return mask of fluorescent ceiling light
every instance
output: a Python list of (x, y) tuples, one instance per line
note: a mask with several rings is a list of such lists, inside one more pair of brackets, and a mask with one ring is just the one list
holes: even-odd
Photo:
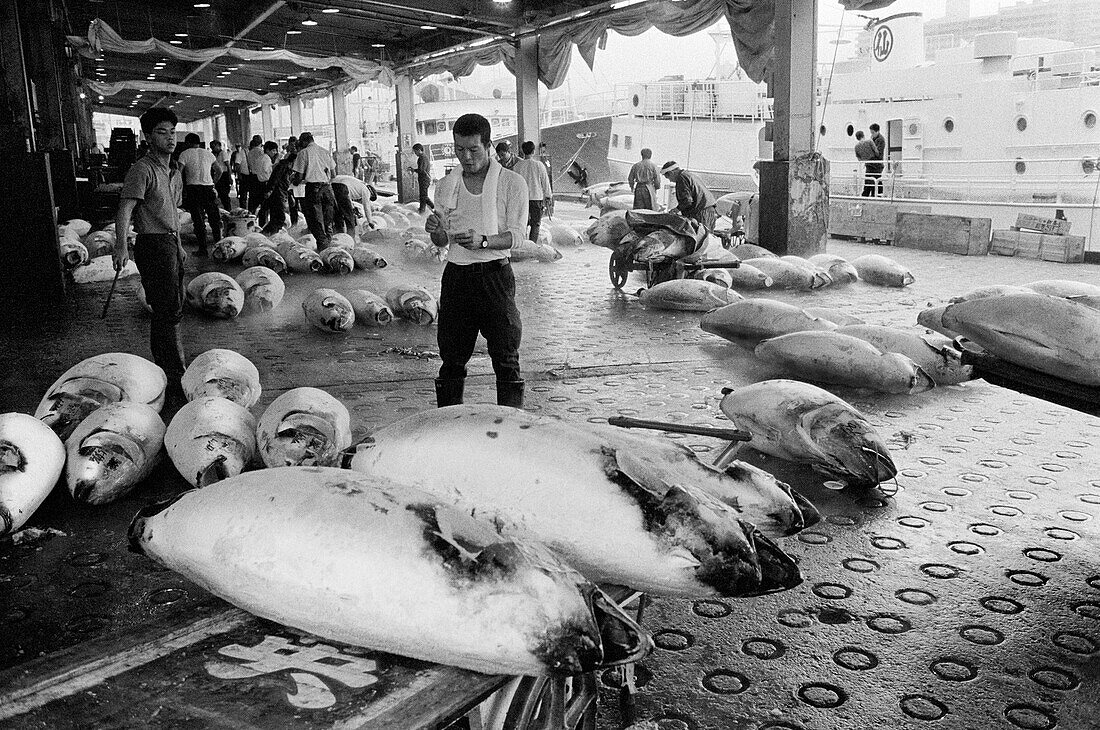
[(270, 51), (275, 50), (275, 48), (271, 46), (262, 46), (261, 50)]
[(290, 29), (285, 32), (289, 35), (295, 35), (300, 34), (303, 32), (302, 31), (295, 29)]
[(182, 45), (182, 41), (178, 40), (179, 39), (175, 39), (168, 42), (171, 44), (176, 45)]
[(375, 43), (371, 45), (373, 46), (371, 47), (378, 48), (384, 48), (386, 44), (382, 43)]
[(305, 18), (301, 21), (301, 25), (308, 26), (314, 26), (318, 25), (317, 21), (312, 19), (311, 15), (307, 14)]
[(175, 37), (180, 38), (184, 38), (188, 37), (188, 33), (174, 33)]
[(339, 9), (335, 8), (326, 8), (321, 10), (322, 13), (327, 14), (332, 14), (339, 13)]
[(193, 4), (193, 7), (196, 8), (202, 9), (211, 7), (210, 3), (201, 2)]
[(434, 30), (439, 29), (435, 26), (431, 25), (422, 25), (419, 27), (423, 30)]

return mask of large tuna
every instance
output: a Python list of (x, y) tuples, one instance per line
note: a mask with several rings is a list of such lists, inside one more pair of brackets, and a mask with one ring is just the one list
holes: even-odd
[(245, 298), (244, 302), (245, 310), (253, 312), (267, 312), (272, 310), (280, 304), (285, 294), (285, 285), (277, 272), (264, 266), (257, 265), (244, 270), (235, 278), (244, 293)]
[(207, 272), (198, 275), (186, 285), (186, 300), (189, 306), (197, 311), (209, 316), (219, 318), (236, 318), (244, 308), (244, 292), (233, 278), (221, 272)]
[(855, 282), (860, 278), (854, 266), (844, 258), (829, 254), (817, 254), (807, 259), (813, 264), (828, 273), (834, 284), (841, 285)]
[(635, 246), (633, 252), (633, 259), (638, 262), (660, 262), (677, 260), (693, 252), (695, 241), (691, 238), (676, 234), (669, 230), (663, 228), (651, 232), (642, 237)]
[(112, 256), (106, 254), (98, 256), (93, 256), (86, 265), (79, 266), (71, 270), (73, 281), (78, 284), (102, 282), (111, 282), (117, 276), (123, 279), (138, 275), (139, 271), (133, 259), (129, 259), (121, 271), (116, 273)]
[(951, 339), (938, 334), (922, 335), (914, 331), (878, 325), (859, 324), (840, 327), (838, 333), (853, 336), (868, 342), (882, 351), (902, 354), (909, 358), (930, 376), (937, 385), (951, 385), (973, 379), (973, 367), (962, 364), (960, 352), (953, 347)]
[(249, 473), (141, 510), (129, 527), (131, 549), (151, 557), (218, 596), (261, 617), (332, 640), (490, 674), (557, 675), (576, 674), (643, 658), (652, 646), (649, 636), (594, 586), (539, 544), (500, 535), (496, 525), (403, 485), (338, 469), (288, 467)]
[(743, 299), (738, 293), (718, 284), (692, 279), (676, 279), (657, 284), (651, 288), (639, 290), (638, 295), (642, 304), (649, 308), (685, 311), (708, 311)]
[(310, 293), (303, 302), (302, 307), (306, 321), (316, 328), (326, 332), (347, 332), (353, 326), (355, 319), (355, 314), (350, 302), (341, 294), (332, 289), (320, 288)]
[(583, 245), (583, 240), (581, 236), (577, 231), (562, 223), (551, 222), (547, 228), (551, 239), (551, 245), (558, 249), (572, 247), (577, 247)]
[(843, 485), (874, 485), (893, 478), (897, 471), (884, 440), (862, 414), (842, 399), (814, 385), (793, 380), (777, 379), (756, 383), (728, 391), (720, 405), (722, 412), (739, 428), (747, 430), (752, 434), (751, 448), (777, 458), (810, 465), (816, 471)]
[(263, 266), (281, 274), (287, 270), (287, 265), (285, 261), (278, 251), (273, 248), (261, 246), (247, 249), (243, 254), (241, 262), (243, 266), (248, 267)]
[(432, 325), (438, 316), (438, 302), (425, 288), (404, 284), (392, 286), (385, 294), (385, 300), (397, 316), (423, 326)]
[(915, 278), (909, 270), (892, 259), (878, 254), (865, 254), (851, 262), (861, 279), (871, 284), (882, 286), (897, 287), (904, 287), (914, 282)]
[(776, 254), (769, 250), (757, 245), (749, 243), (743, 243), (737, 245), (730, 249), (731, 252), (742, 260), (764, 257), (771, 258), (778, 258)]
[(226, 236), (213, 244), (210, 253), (211, 258), (220, 262), (228, 262), (233, 261), (241, 257), (249, 247), (246, 242), (245, 238), (238, 236)]
[(863, 320), (855, 316), (837, 309), (818, 307), (807, 307), (802, 311), (811, 316), (827, 320), (835, 323), (841, 327), (852, 325), (864, 324)]
[(79, 238), (87, 236), (91, 229), (91, 223), (83, 219), (70, 219), (61, 224), (59, 228)]
[(68, 238), (61, 238), (59, 244), (59, 252), (65, 267), (70, 269), (87, 264), (90, 260), (90, 256), (86, 247), (80, 242), (74, 239)]
[(6, 536), (19, 529), (52, 491), (62, 472), (65, 461), (65, 447), (55, 432), (37, 418), (21, 413), (0, 413), (0, 537)]
[(356, 322), (370, 326), (386, 326), (395, 318), (393, 312), (383, 298), (367, 290), (360, 289), (348, 292), (347, 297), (353, 308)]
[(763, 533), (778, 535), (800, 530), (807, 519), (790, 493), (762, 471), (719, 471), (700, 462), (690, 450), (657, 438), (640, 437), (609, 426), (570, 425), (558, 419), (492, 405), (461, 405), (421, 412), (375, 431), (358, 446), (350, 466), (371, 475), (402, 480), (451, 503), (465, 502), (480, 515), (537, 535), (593, 581), (627, 585), (654, 595), (731, 596), (757, 595), (792, 587), (800, 581), (797, 568)]
[(350, 413), (343, 404), (325, 391), (310, 387), (299, 387), (281, 394), (268, 407), (260, 419), (257, 430), (257, 440), (261, 458), (267, 467), (286, 466), (333, 466), (338, 464), (341, 451), (351, 445)]
[(66, 472), (69, 491), (77, 501), (95, 505), (109, 503), (125, 495), (146, 477), (157, 463), (165, 432), (165, 426), (158, 412), (144, 404), (123, 401), (102, 406), (82, 421), (66, 441)]
[(591, 224), (586, 231), (585, 235), (591, 244), (611, 249), (617, 248), (624, 237), (631, 232), (631, 227), (625, 222), (626, 211), (613, 211), (602, 216)]
[(757, 298), (739, 301), (708, 313), (701, 318), (700, 327), (705, 331), (725, 338), (734, 342), (765, 339), (789, 333), (810, 330), (834, 330), (838, 326), (830, 321), (809, 315), (800, 308), (777, 300)]
[(337, 246), (329, 246), (319, 254), (325, 266), (326, 273), (344, 275), (352, 273), (355, 267), (351, 246), (345, 248)]
[(179, 473), (192, 485), (202, 487), (240, 473), (256, 454), (256, 421), (247, 409), (227, 399), (218, 397), (204, 397), (190, 402), (179, 410), (168, 426), (164, 439), (166, 451)]
[(346, 233), (341, 232), (339, 233), (334, 233), (330, 238), (328, 248), (332, 248), (333, 247), (346, 249), (349, 251), (355, 247), (355, 241), (353, 237)]
[(34, 415), (55, 431), (61, 439), (66, 439), (79, 422), (97, 408), (107, 403), (129, 401), (146, 404), (159, 412), (164, 403), (167, 380), (162, 369), (147, 359), (127, 353), (105, 353), (90, 357), (71, 367), (52, 384), (38, 406)]
[(279, 243), (258, 231), (251, 231), (244, 234), (242, 239), (247, 249), (258, 248), (275, 248)]
[(727, 269), (731, 279), (733, 288), (751, 290), (768, 288), (774, 285), (774, 280), (764, 272), (754, 266), (742, 262), (738, 267)]
[(791, 333), (764, 341), (756, 347), (755, 354), (763, 360), (782, 366), (800, 379), (901, 394), (914, 394), (933, 388), (935, 383), (930, 376), (908, 357), (895, 353), (885, 353), (864, 340), (832, 331), (804, 331)]
[(388, 264), (385, 258), (373, 248), (360, 245), (352, 249), (351, 253), (355, 266), (360, 269), (368, 270), (385, 268)]
[(1070, 280), (1039, 280), (1022, 285), (1026, 288), (1041, 294), (1064, 298), (1070, 298), (1082, 296), (1089, 297), (1100, 297), (1100, 287), (1088, 283)]
[(926, 328), (952, 339), (959, 337), (959, 333), (952, 330), (943, 322), (943, 316), (947, 309), (947, 306), (940, 306), (925, 309), (918, 313), (917, 319), (917, 323)]
[(831, 283), (829, 275), (819, 269), (813, 269), (776, 257), (758, 257), (744, 260), (744, 263), (759, 270), (772, 279), (774, 288), (801, 291), (808, 291), (824, 287)]
[(324, 263), (316, 252), (299, 244), (280, 245), (278, 252), (284, 260), (289, 271), (296, 273), (321, 273), (324, 269)]
[(215, 348), (204, 352), (192, 360), (182, 377), (182, 388), (189, 401), (205, 397), (221, 397), (232, 401), (245, 408), (250, 408), (260, 399), (261, 387), (258, 370), (252, 362), (242, 355), (232, 350)]
[(116, 238), (113, 232), (102, 230), (87, 234), (81, 241), (87, 250), (91, 258), (111, 255), (116, 242)]
[(973, 341), (991, 354), (1018, 365), (1084, 385), (1100, 386), (1100, 311), (1064, 298), (1035, 293), (1031, 294), (1010, 294), (949, 305), (942, 316), (943, 324)]
[(1000, 284), (994, 284), (992, 285), (985, 285), (969, 290), (963, 294), (949, 299), (949, 303), (956, 303), (964, 301), (1008, 294), (1032, 293), (1034, 290), (1025, 287)]

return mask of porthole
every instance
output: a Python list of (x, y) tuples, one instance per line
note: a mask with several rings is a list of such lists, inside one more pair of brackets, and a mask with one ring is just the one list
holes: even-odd
[(955, 124), (952, 118), (946, 118), (943, 124), (943, 127), (946, 132), (950, 133), (954, 131)]
[(1097, 170), (1097, 164), (1095, 159), (1091, 157), (1084, 157), (1081, 161), (1081, 166), (1082, 170), (1085, 175), (1090, 175)]
[(632, 104), (635, 108), (639, 107), (640, 103), (640, 99), (639, 95), (635, 94), (632, 98)]
[(1091, 129), (1095, 127), (1097, 122), (1097, 114), (1092, 111), (1087, 111), (1083, 117), (1083, 121), (1085, 128)]
[(1015, 165), (1015, 173), (1023, 175), (1026, 171), (1027, 167), (1026, 163), (1023, 159), (1017, 158)]
[(1028, 123), (1026, 117), (1021, 116), (1016, 119), (1016, 127), (1019, 132), (1023, 132), (1027, 129)]
[(852, 137), (854, 134), (855, 130), (853, 125), (849, 124), (848, 126), (847, 124), (846, 132), (847, 136)]
[(821, 126), (820, 124), (819, 130), (820, 136), (824, 137), (826, 134), (826, 127), (823, 123)]

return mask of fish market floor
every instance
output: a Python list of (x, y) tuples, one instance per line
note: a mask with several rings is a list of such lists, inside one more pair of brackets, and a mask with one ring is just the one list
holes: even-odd
[[(643, 620), (655, 637), (657, 650), (640, 665), (636, 718), (662, 730), (843, 728), (1096, 728), (1100, 704), (1100, 419), (980, 381), (906, 397), (836, 390), (867, 415), (891, 445), (900, 474), (883, 492), (828, 491), (811, 472), (757, 456), (744, 457), (796, 486), (825, 516), (821, 523), (782, 544), (800, 562), (805, 583), (774, 596), (737, 600), (653, 600)], [(552, 264), (519, 261), (514, 268), (525, 333), (521, 352), (530, 411), (597, 423), (616, 415), (721, 426), (720, 390), (778, 375), (753, 359), (752, 352), (701, 331), (696, 313), (648, 311), (609, 284), (606, 250), (585, 245)], [(28, 524), (51, 531), (38, 540), (0, 546), (0, 613), (7, 631), (0, 648), (0, 670), (14, 670), (32, 659), (179, 615), (209, 597), (201, 589), (125, 550), (126, 526), (138, 507), (186, 488), (166, 461), (140, 489), (106, 508), (76, 505), (59, 489)], [(305, 323), (300, 304), (313, 287), (383, 291), (397, 282), (420, 283), (437, 293), (440, 265), (408, 263), (396, 246), (381, 246), (391, 266), (344, 277), (288, 275), (286, 298), (275, 312), (223, 322), (186, 314), (183, 339), (190, 358), (214, 346), (235, 349), (257, 364), (264, 390), (257, 415), (282, 391), (305, 384), (326, 389), (349, 406), (356, 440), (377, 426), (434, 405), (435, 329), (399, 322), (378, 330), (357, 326), (347, 335), (324, 334)], [(89, 355), (120, 350), (147, 356), (147, 323), (136, 300), (137, 279), (120, 281), (108, 320), (98, 318), (109, 284), (72, 286), (68, 306), (44, 316), (35, 330), (12, 330), (0, 363), (0, 411), (33, 412), (43, 392), (64, 369)], [(1098, 267), (992, 257), (965, 257), (836, 241), (828, 249), (849, 259), (870, 252), (886, 254), (911, 268), (917, 283), (901, 290), (858, 284), (810, 293), (771, 292), (764, 295), (794, 303), (839, 308), (875, 323), (915, 327), (916, 312), (978, 285), (1058, 278), (1097, 282)], [(470, 365), (467, 401), (491, 402), (496, 394), (483, 340)], [(603, 676), (599, 728), (620, 727), (614, 676)], [(708, 460), (721, 451), (721, 441), (666, 433)], [(559, 219), (581, 221), (592, 211), (559, 202)], [(215, 271), (213, 261), (190, 259), (188, 267)], [(625, 291), (645, 286), (640, 273), (633, 273)]]

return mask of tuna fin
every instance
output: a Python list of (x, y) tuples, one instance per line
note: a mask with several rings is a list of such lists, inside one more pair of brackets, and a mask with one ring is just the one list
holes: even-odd
[(222, 480), (228, 478), (229, 474), (225, 465), (226, 459), (225, 455), (220, 455), (209, 465), (197, 473), (196, 480), (196, 487), (204, 487)]

